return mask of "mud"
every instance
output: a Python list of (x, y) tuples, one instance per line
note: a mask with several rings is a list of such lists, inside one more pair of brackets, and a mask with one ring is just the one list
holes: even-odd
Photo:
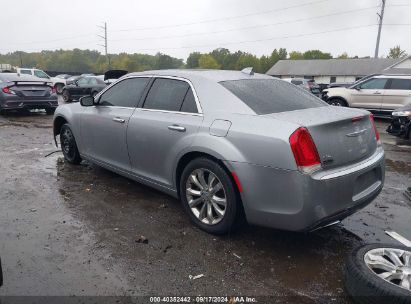
[[(348, 218), (338, 225), (309, 234), (300, 234), (246, 226), (233, 235), (218, 237), (207, 234), (192, 226), (184, 214), (179, 202), (163, 194), (84, 161), (79, 167), (67, 164), (54, 145), (52, 136), (51, 117), (39, 112), (27, 116), (13, 115), (0, 118), (0, 254), (3, 264), (5, 284), (0, 290), (0, 296), (23, 295), (85, 296), (108, 295), (112, 296), (171, 295), (181, 296), (194, 295), (231, 295), (270, 296), (277, 300), (289, 296), (299, 296), (299, 302), (312, 303), (320, 301), (338, 303), (350, 303), (343, 286), (343, 268), (345, 256), (352, 248), (361, 244), (375, 242), (396, 243), (390, 238), (383, 231), (390, 228), (411, 239), (411, 205), (402, 192), (411, 185), (411, 144), (391, 138), (384, 130), (389, 122), (382, 120), (377, 121), (387, 154), (387, 169), (385, 186), (380, 196), (369, 206)], [(190, 280), (188, 276), (205, 275), (197, 280)]]

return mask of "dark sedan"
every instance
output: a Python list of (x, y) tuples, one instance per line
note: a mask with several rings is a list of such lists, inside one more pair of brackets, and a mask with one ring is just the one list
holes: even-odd
[(0, 73), (0, 112), (4, 113), (4, 112), (12, 110), (46, 109), (47, 114), (53, 114), (58, 105), (58, 98), (55, 89), (52, 84), (33, 76), (19, 76), (15, 73)]
[(405, 138), (411, 140), (411, 104), (409, 104), (405, 106), (398, 109), (393, 112), (392, 113), (392, 121), (390, 126), (388, 127), (387, 132), (392, 135), (399, 137)]
[(66, 85), (63, 90), (62, 94), (64, 102), (69, 102), (78, 101), (81, 97), (89, 95), (94, 96), (106, 87), (106, 83), (102, 80), (96, 77), (92, 76), (80, 76), (71, 84)]

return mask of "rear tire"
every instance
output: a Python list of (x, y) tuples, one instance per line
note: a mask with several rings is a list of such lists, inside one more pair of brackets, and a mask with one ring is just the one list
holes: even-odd
[(340, 98), (332, 98), (327, 100), (327, 103), (334, 106), (344, 107), (348, 107), (347, 103), (342, 99)]
[(69, 163), (74, 164), (79, 164), (82, 160), (79, 153), (74, 136), (68, 122), (61, 127), (60, 132), (60, 139), (61, 147), (64, 157)]
[(69, 94), (68, 90), (64, 89), (62, 93), (63, 101), (67, 103), (68, 103), (72, 101), (70, 93)]
[[(185, 167), (182, 173), (179, 186), (180, 192), (180, 197), (183, 207), (193, 223), (201, 229), (208, 233), (220, 235), (235, 231), (242, 217), (242, 206), (235, 186), (230, 176), (222, 166), (210, 159), (202, 157), (193, 160)], [(204, 178), (198, 178), (201, 174)], [(195, 180), (191, 179), (195, 175)]]

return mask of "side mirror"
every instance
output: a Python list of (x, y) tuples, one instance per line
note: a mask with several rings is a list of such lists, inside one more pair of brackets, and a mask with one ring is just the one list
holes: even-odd
[(94, 104), (94, 97), (92, 96), (84, 96), (80, 98), (79, 101), (82, 107), (83, 106), (87, 107), (89, 106), (93, 106)]
[(361, 86), (355, 86), (354, 89), (358, 91), (362, 90), (361, 89)]
[(74, 83), (77, 87), (78, 85), (78, 81), (76, 80), (75, 79)]

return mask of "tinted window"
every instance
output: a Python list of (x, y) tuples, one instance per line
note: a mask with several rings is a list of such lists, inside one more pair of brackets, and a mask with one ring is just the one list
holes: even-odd
[(302, 85), (303, 83), (303, 81), (299, 80), (292, 80), (291, 83), (295, 85)]
[(20, 74), (23, 74), (32, 75), (31, 70), (20, 70)]
[(79, 85), (83, 86), (88, 85), (89, 82), (87, 78), (82, 78), (84, 77), (80, 78), (77, 80), (78, 85)]
[(47, 78), (48, 80), (49, 76), (47, 74), (42, 71), (38, 70), (35, 70), (34, 73), (35, 76), (41, 78)]
[(182, 105), (184, 99), (190, 86), (187, 82), (178, 80), (171, 79), (167, 79), (158, 78), (154, 82), (149, 92), (144, 104), (144, 108), (153, 109), (172, 111), (179, 111)]
[(196, 103), (195, 98), (191, 89), (190, 87), (185, 97), (182, 105), (180, 111), (183, 112), (194, 113), (198, 113), (197, 107)]
[(360, 87), (362, 89), (384, 89), (385, 85), (386, 85), (387, 79), (379, 78), (376, 78), (369, 80), (361, 84)]
[(411, 79), (392, 79), (392, 80), (391, 84), (390, 89), (395, 90), (411, 90)]
[(116, 84), (105, 92), (102, 95), (99, 100), (99, 105), (110, 106), (131, 107), (135, 107), (140, 99), (149, 80), (148, 78), (130, 78), (122, 81)]
[(311, 108), (327, 106), (327, 104), (307, 91), (284, 81), (272, 79), (256, 79), (254, 80), (241, 80), (220, 82), (224, 87), (230, 91), (240, 99), (254, 111), (258, 114), (266, 114)]

